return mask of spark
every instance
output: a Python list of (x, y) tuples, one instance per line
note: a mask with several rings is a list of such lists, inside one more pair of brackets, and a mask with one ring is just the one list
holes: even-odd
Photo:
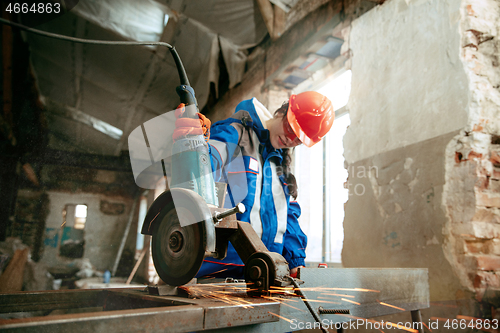
[(273, 300), (277, 301), (281, 304), (300, 311), (302, 312), (306, 312), (303, 310), (298, 308), (284, 302), (283, 299), (280, 299), (276, 297), (261, 296), (264, 298)]
[(65, 222), (64, 220), (61, 226), (62, 227), (66, 224), (66, 220)]
[(342, 294), (328, 293), (322, 293), (322, 295), (332, 296), (345, 297), (354, 298), (357, 296), (351, 295)]
[(358, 305), (362, 305), (358, 302), (357, 302), (343, 298), (341, 298), (341, 300), (352, 303)]
[(291, 323), (293, 321), (291, 320), (286, 318), (271, 312), (268, 312), (268, 313), (277, 317)]
[(284, 290), (268, 290), (269, 293), (280, 293), (280, 294), (284, 293)]
[(432, 331), (423, 321), (422, 323), (431, 333)]
[(270, 289), (275, 289), (285, 291), (293, 291), (294, 288), (292, 287), (282, 287), (274, 286), (270, 286)]
[(460, 320), (460, 319), (469, 320), (478, 321), (482, 321), (485, 319), (474, 317), (462, 315), (457, 315), (456, 318)]
[(360, 288), (329, 288), (316, 287), (312, 288), (300, 288), (301, 290), (306, 291), (319, 291), (317, 292), (326, 291), (331, 291), (335, 290), (346, 291), (368, 292), (373, 292), (380, 293), (380, 291), (379, 290), (375, 290)]
[(446, 307), (455, 308), (459, 307), (457, 305), (445, 304), (434, 302), (429, 303), (433, 306), (439, 306)]
[[(316, 298), (321, 299), (331, 299), (329, 297), (325, 297), (319, 296)], [(335, 304), (340, 304), (340, 302), (335, 302)]]
[(223, 272), (229, 269), (226, 269), (228, 268), (224, 269), (211, 273), (206, 275), (214, 275), (218, 273)]
[(299, 300), (288, 298), (281, 298), (270, 296), (261, 296), (265, 298), (279, 299), (283, 301), (290, 302), (299, 302)]
[(406, 310), (400, 307), (399, 307), (392, 305), (382, 302), (379, 301), (379, 304), (389, 307), (397, 309), (402, 311), (406, 311)]
[(447, 322), (445, 321), (451, 320), (449, 318), (435, 317), (431, 317), (431, 320), (435, 320), (442, 321)]
[(323, 303), (336, 304), (340, 304), (337, 302), (333, 302), (329, 301), (319, 300), (309, 299), (308, 297), (307, 301), (311, 303), (312, 302)]

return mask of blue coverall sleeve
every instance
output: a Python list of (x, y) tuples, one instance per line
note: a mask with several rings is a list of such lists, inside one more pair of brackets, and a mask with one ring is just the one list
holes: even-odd
[(305, 262), (307, 241), (307, 237), (301, 229), (298, 220), (299, 216), (300, 218), (301, 210), (297, 201), (291, 201), (289, 204), (287, 222), (287, 228), (283, 242), (283, 252), (282, 254), (289, 264), (289, 268), (292, 269), (299, 266), (305, 266)]
[(239, 137), (238, 131), (228, 123), (214, 126), (212, 127), (209, 143), (209, 148), (214, 179), (216, 182), (221, 180), (222, 170), (225, 165), (230, 161), (238, 145)]

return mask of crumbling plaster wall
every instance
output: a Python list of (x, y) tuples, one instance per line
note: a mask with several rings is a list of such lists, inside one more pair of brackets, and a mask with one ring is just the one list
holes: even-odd
[[(60, 230), (63, 219), (62, 212), (66, 204), (84, 204), (88, 206), (87, 217), (84, 231), (85, 249), (83, 258), (88, 258), (91, 264), (99, 271), (112, 270), (125, 229), (133, 202), (133, 201), (127, 198), (117, 197), (112, 197), (91, 193), (75, 193), (53, 192), (51, 190), (48, 194), (50, 202), (50, 212), (47, 218), (46, 225), (46, 229), (51, 229)], [(72, 261), (71, 260), (60, 258), (58, 247), (46, 246), (42, 260), (50, 266)], [(135, 232), (137, 229), (137, 225), (131, 228), (131, 233), (127, 239), (127, 248), (135, 252)], [(123, 207), (117, 209), (113, 212), (108, 211), (104, 212), (101, 208), (103, 201), (116, 207)]]
[[(500, 70), (500, 2), (492, 0), (463, 0), (461, 7), (461, 21), (460, 25), (461, 41), (460, 55), (469, 81), (469, 89), (468, 122), (462, 131), (450, 141), (446, 151), (446, 183), (442, 199), (449, 218), (444, 233), (446, 237), (445, 252), (455, 271), (460, 278), (462, 285), (474, 292), (477, 300), (489, 302), (498, 297), (500, 289)], [(495, 307), (499, 306), (497, 299)]]
[[(44, 249), (41, 261), (48, 266), (70, 265), (73, 260), (59, 255), (59, 249), (61, 242), (63, 217), (62, 212), (66, 205), (86, 204), (88, 208), (84, 232), (85, 247), (83, 258), (87, 258), (98, 271), (112, 270), (125, 229), (131, 213), (137, 188), (133, 180), (133, 176), (128, 172), (123, 172), (72, 167), (45, 165), (41, 173), (41, 182), (44, 186), (49, 202), (49, 212), (45, 221)], [(135, 250), (137, 223), (137, 208), (135, 214), (126, 243), (120, 266), (127, 271), (126, 274), (130, 273)], [(27, 196), (31, 190), (25, 189), (19, 192), (19, 196)]]
[(344, 139), (344, 154), (349, 170), (348, 184), (352, 192), (347, 203), (344, 224), (345, 235), (342, 261), (346, 267), (425, 267), (429, 269), (431, 300), (453, 300), (460, 296), (465, 288), (461, 283), (445, 249), (446, 237), (443, 231), (450, 220), (442, 200), (446, 182), (446, 148), (452, 140), (468, 123), (469, 81), (461, 59), (461, 0), (389, 0), (352, 22), (343, 51), (350, 58), (347, 64), (352, 70), (352, 88), (349, 103), (351, 122)]

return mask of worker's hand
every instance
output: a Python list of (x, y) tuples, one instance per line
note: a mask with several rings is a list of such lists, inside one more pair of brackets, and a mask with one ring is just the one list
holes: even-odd
[(179, 139), (186, 136), (191, 135), (203, 135), (206, 141), (208, 141), (210, 136), (210, 131), (211, 121), (202, 114), (197, 112), (198, 119), (188, 118), (181, 118), (185, 111), (185, 106), (182, 102), (175, 111), (176, 121), (176, 128), (172, 136), (174, 142)]
[(302, 267), (306, 267), (304, 266), (299, 266), (297, 267), (296, 267), (290, 270), (290, 276), (294, 278), (296, 278), (298, 273), (298, 268)]

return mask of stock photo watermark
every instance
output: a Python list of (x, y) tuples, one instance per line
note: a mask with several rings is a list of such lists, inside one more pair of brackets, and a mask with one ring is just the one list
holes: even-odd
[(469, 328), (476, 329), (498, 329), (499, 325), (498, 319), (492, 319), (494, 320), (476, 318), (464, 319), (466, 318), (458, 319), (437, 318), (433, 317), (426, 322), (399, 322), (395, 323), (383, 320), (379, 321), (359, 318), (359, 319), (349, 321), (341, 322), (325, 319), (321, 320), (321, 322), (303, 322), (293, 318), (290, 322), (290, 329), (294, 330), (301, 329), (354, 329), (356, 330), (361, 329), (365, 330), (370, 329), (386, 330), (397, 329), (411, 330), (416, 332), (425, 328), (430, 330), (443, 328), (452, 330)]
[[(347, 168), (348, 174), (348, 178), (344, 184), (344, 188), (348, 190), (349, 196), (350, 197), (354, 195), (359, 196), (363, 196), (366, 192), (366, 186), (363, 184), (358, 182), (357, 179), (363, 179), (378, 178), (378, 166), (351, 166)], [(352, 179), (356, 180), (353, 183)]]

